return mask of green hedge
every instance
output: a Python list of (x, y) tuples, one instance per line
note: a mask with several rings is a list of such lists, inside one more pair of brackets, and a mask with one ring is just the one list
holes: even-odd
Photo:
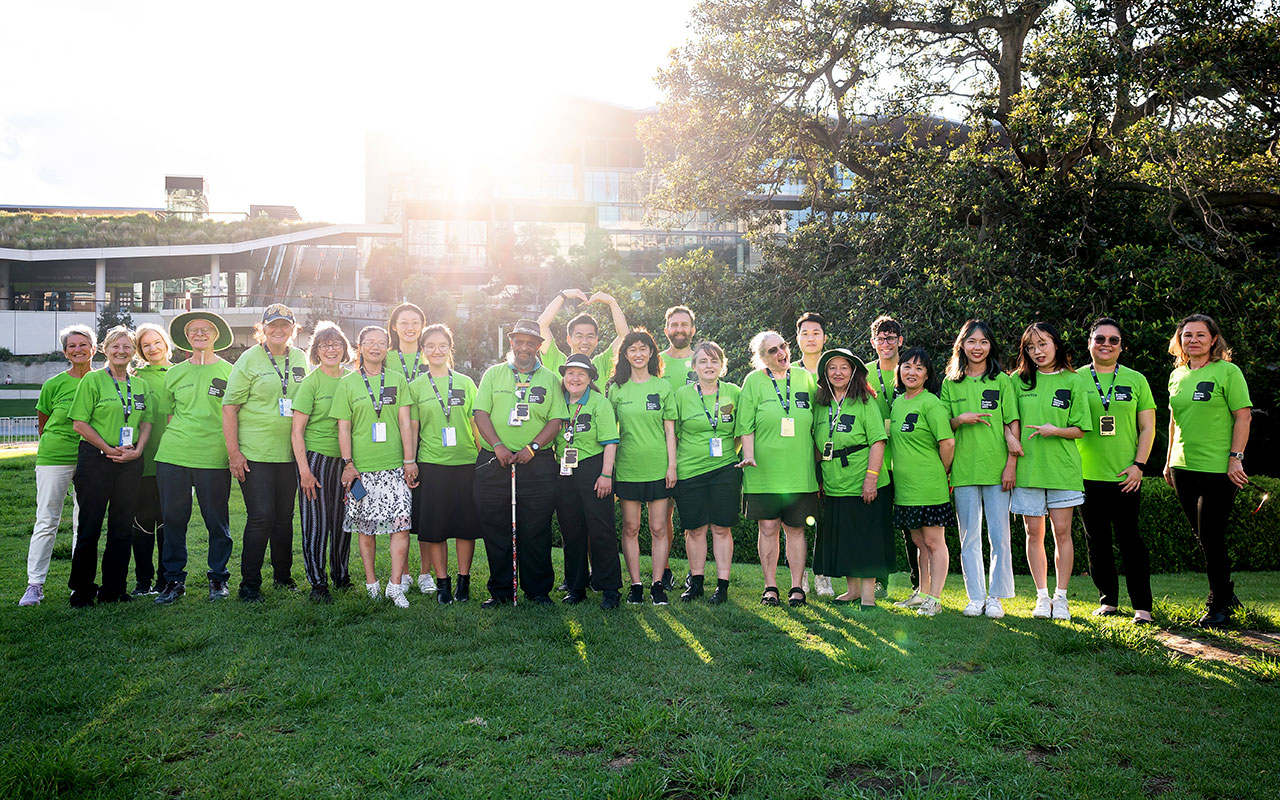
[[(1254, 475), (1250, 484), (1235, 499), (1228, 535), (1228, 542), (1234, 571), (1280, 570), (1280, 479)], [(1172, 490), (1160, 477), (1147, 477), (1144, 482), (1140, 518), (1141, 532), (1150, 550), (1152, 571), (1156, 573), (1203, 572), (1204, 564), (1198, 545)], [(735, 543), (734, 558), (735, 562), (750, 563), (758, 561), (756, 523), (742, 518), (733, 530)], [(1012, 545), (1014, 572), (1026, 575), (1025, 536), (1020, 519), (1013, 522)], [(1082, 575), (1088, 571), (1088, 554), (1080, 515), (1074, 517), (1075, 572)], [(947, 532), (952, 572), (960, 569), (958, 532), (950, 527)], [(683, 536), (677, 534), (672, 550), (673, 557), (685, 558)], [(649, 532), (645, 522), (640, 533), (642, 552), (649, 553)], [(1258, 512), (1254, 513), (1265, 493), (1270, 496)], [(905, 556), (900, 548), (899, 559), (901, 568), (905, 569)], [(621, 530), (621, 513), (618, 505), (616, 529)], [(555, 542), (560, 543), (558, 522), (554, 530)], [(808, 530), (810, 548), (815, 531), (811, 526)], [(1048, 534), (1048, 550), (1052, 554), (1052, 535)], [(675, 518), (676, 531), (681, 530), (678, 512)], [(1117, 551), (1116, 562), (1123, 573), (1123, 566)]]

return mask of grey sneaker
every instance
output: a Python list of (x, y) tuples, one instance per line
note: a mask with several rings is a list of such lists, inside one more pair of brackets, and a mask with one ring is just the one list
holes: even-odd
[(819, 597), (834, 597), (834, 592), (830, 576), (815, 574), (813, 578), (813, 582)]
[(433, 593), (437, 592), (437, 585), (431, 574), (420, 574), (417, 579), (417, 583), (420, 593), (425, 594)]
[(44, 597), (42, 584), (29, 584), (18, 604), (20, 606), (35, 606), (41, 604)]
[(226, 581), (209, 580), (209, 593), (208, 598), (210, 602), (228, 598), (230, 593)]

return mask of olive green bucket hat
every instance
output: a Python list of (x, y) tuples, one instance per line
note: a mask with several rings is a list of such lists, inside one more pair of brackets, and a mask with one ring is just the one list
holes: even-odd
[(233, 335), (227, 322), (218, 314), (208, 310), (194, 310), (180, 314), (172, 319), (169, 326), (170, 337), (176, 347), (186, 351), (193, 351), (184, 328), (191, 322), (197, 320), (206, 320), (212, 323), (219, 332), (213, 348), (216, 351), (224, 350), (233, 344)]

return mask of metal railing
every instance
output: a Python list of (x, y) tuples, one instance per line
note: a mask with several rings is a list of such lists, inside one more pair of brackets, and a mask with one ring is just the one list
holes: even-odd
[(0, 417), (0, 446), (8, 446), (36, 444), (38, 440), (38, 423), (36, 417)]

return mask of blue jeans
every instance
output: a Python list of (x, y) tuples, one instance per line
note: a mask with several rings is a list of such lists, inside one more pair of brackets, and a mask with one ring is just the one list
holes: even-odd
[[(954, 497), (958, 520), (961, 549), (961, 565), (968, 598), (972, 601), (982, 601), (988, 596), (999, 598), (1015, 597), (1011, 553), (1011, 522), (1010, 511), (1011, 493), (1004, 491), (999, 484), (984, 486), (955, 486)], [(984, 565), (981, 528), (985, 511), (991, 553), (989, 583)]]
[(185, 582), (188, 553), (186, 541), (188, 524), (192, 513), (192, 491), (193, 487), (209, 537), (207, 579), (226, 583), (231, 575), (227, 568), (233, 545), (229, 529), (229, 503), (231, 475), (228, 469), (209, 469), (189, 468), (157, 461), (157, 484), (162, 510), (164, 543), (163, 568), (166, 582)]

